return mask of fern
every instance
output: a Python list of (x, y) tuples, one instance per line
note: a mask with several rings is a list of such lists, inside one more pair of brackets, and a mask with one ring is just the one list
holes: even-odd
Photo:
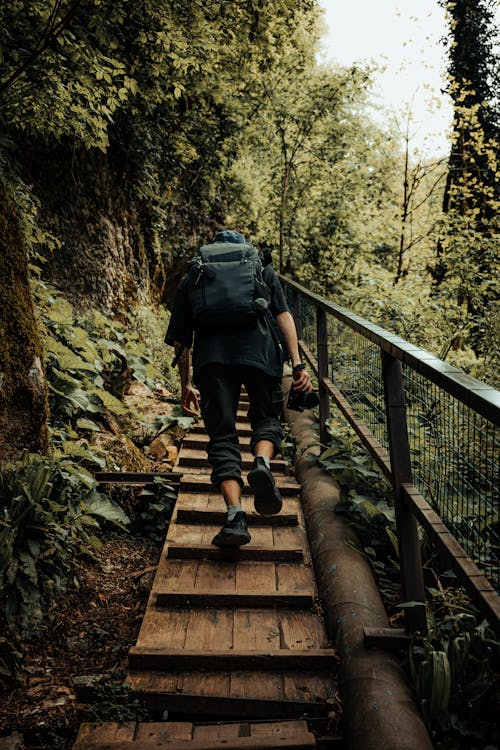
[(75, 576), (74, 563), (78, 554), (92, 555), (92, 549), (99, 548), (100, 544), (97, 534), (101, 521), (110, 522), (124, 529), (128, 523), (128, 519), (121, 509), (97, 491), (95, 482), (87, 472), (79, 470), (69, 459), (56, 456), (48, 458), (37, 455), (26, 455), (22, 461), (5, 469), (0, 475), (0, 504), (2, 508), (0, 519), (0, 616), (11, 632), (29, 635), (40, 625), (44, 616), (63, 593)]

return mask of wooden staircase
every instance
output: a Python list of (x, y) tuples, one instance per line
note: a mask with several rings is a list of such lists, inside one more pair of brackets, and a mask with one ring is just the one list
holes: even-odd
[(235, 723), (197, 725), (189, 722), (135, 723), (136, 722), (110, 723), (104, 725), (82, 724), (73, 750), (155, 750), (160, 747), (169, 750), (213, 750), (220, 748), (227, 750), (269, 750), (276, 748), (303, 750), (313, 750), (316, 746), (315, 735), (309, 731), (306, 721), (289, 721), (285, 722)]
[[(305, 721), (327, 716), (336, 690), (335, 675), (336, 656), (329, 644), (319, 603), (299, 496), (300, 489), (284, 460), (273, 461), (273, 471), (284, 500), (281, 514), (266, 518), (254, 512), (252, 497), (246, 487), (242, 500), (253, 541), (240, 549), (218, 549), (210, 543), (223, 522), (226, 508), (220, 494), (211, 486), (206, 458), (207, 436), (199, 423), (185, 440), (175, 470), (182, 473), (177, 500), (136, 645), (129, 652), (129, 685), (150, 707), (183, 721), (129, 726), (117, 740), (110, 724), (99, 727), (83, 724), (74, 749), (142, 747), (224, 748), (316, 747)], [(252, 465), (245, 405), (242, 401), (238, 424), (244, 466), (247, 471)], [(192, 724), (194, 718), (204, 726)]]

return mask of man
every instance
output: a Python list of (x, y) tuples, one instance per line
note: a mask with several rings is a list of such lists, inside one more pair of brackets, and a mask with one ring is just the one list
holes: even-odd
[[(250, 325), (207, 327), (195, 326), (189, 295), (189, 284), (195, 283), (189, 275), (184, 278), (177, 291), (165, 342), (176, 347), (181, 381), (182, 405), (186, 413), (196, 417), (201, 404), (201, 413), (209, 438), (208, 461), (212, 468), (211, 481), (220, 490), (227, 506), (226, 522), (211, 543), (221, 547), (237, 547), (251, 540), (241, 503), (242, 479), (242, 464), (236, 428), (236, 415), (242, 384), (247, 389), (250, 405), (248, 414), (252, 429), (251, 450), (255, 457), (254, 465), (247, 478), (253, 492), (256, 512), (265, 515), (273, 515), (280, 512), (282, 505), (281, 497), (270, 469), (270, 461), (280, 450), (283, 435), (279, 417), (282, 400), (281, 383), (283, 361), (280, 345), (271, 327), (268, 315), (273, 315), (283, 335), (293, 368), (293, 387), (298, 391), (311, 391), (311, 379), (300, 359), (295, 324), (287, 306), (281, 285), (272, 266), (268, 264), (262, 273), (270, 293), (269, 312)], [(213, 243), (247, 244), (243, 234), (225, 229), (214, 237)], [(193, 380), (190, 375), (193, 334), (194, 340), (192, 361)]]

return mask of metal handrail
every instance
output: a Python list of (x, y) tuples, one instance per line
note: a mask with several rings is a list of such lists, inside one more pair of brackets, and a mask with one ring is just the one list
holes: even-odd
[(311, 292), (299, 283), (283, 275), (279, 275), (282, 282), (291, 289), (297, 292), (316, 307), (332, 315), (397, 359), (407, 365), (498, 426), (500, 425), (500, 391), (478, 380), (456, 367), (441, 360), (427, 351), (376, 325), (348, 310), (327, 300), (319, 295)]
[[(408, 368), (496, 427), (500, 426), (500, 393), (419, 347), (308, 290), (296, 281), (280, 275), (283, 286), (291, 291), (293, 296), (293, 309), (303, 357), (308, 361), (318, 379), (320, 427), (320, 441), (326, 444), (329, 438), (326, 421), (330, 415), (330, 397), (334, 400), (386, 476), (392, 483), (394, 491), (396, 520), (398, 534), (403, 595), (406, 602), (413, 602), (405, 610), (407, 629), (411, 632), (426, 632), (425, 593), (417, 530), (417, 521), (425, 527), (439, 550), (450, 564), (479, 607), (495, 629), (500, 630), (500, 598), (491, 585), (413, 482), (411, 457), (406, 414), (406, 397), (402, 366)], [(329, 377), (328, 316), (332, 316), (343, 325), (347, 326), (380, 349), (385, 410), (389, 451), (377, 439)], [(316, 340), (317, 358), (302, 338), (302, 299), (316, 308)]]

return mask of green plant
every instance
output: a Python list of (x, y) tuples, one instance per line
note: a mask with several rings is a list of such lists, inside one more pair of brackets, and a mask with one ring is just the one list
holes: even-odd
[[(427, 616), (430, 627), (426, 639), (413, 639), (410, 644), (407, 667), (422, 713), (430, 731), (437, 737), (450, 739), (454, 744), (445, 746), (481, 750), (499, 745), (500, 735), (493, 717), (489, 716), (488, 706), (499, 703), (500, 695), (498, 676), (500, 665), (500, 644), (485, 621), (481, 622), (467, 595), (456, 584), (455, 576), (449, 571), (434, 572), (437, 557), (427, 536), (421, 534), (421, 547), (426, 580), (432, 575), (436, 585), (427, 585)], [(398, 545), (390, 487), (379, 472), (373, 470), (373, 462), (345, 423), (331, 420), (328, 427), (333, 442), (317, 460), (340, 483), (341, 501), (336, 509), (355, 529), (376, 576), (379, 589), (390, 612), (401, 611)]]
[(46, 282), (36, 279), (34, 283), (34, 292), (41, 318), (43, 341), (46, 357), (46, 369), (50, 398), (51, 422), (59, 425), (69, 423), (77, 427), (79, 421), (85, 420), (86, 429), (96, 429), (94, 420), (108, 411), (118, 417), (130, 414), (131, 410), (123, 401), (133, 379), (143, 383), (153, 390), (166, 380), (171, 381), (175, 387), (177, 382), (165, 365), (165, 347), (162, 342), (166, 325), (166, 313), (156, 313), (147, 307), (135, 307), (128, 312), (126, 321), (110, 320), (96, 311), (79, 320), (72, 306), (63, 295)]
[(144, 487), (141, 493), (140, 500), (143, 501), (141, 508), (133, 519), (133, 529), (157, 542), (161, 542), (164, 538), (176, 499), (177, 495), (176, 490), (164, 480), (160, 478), (155, 478), (153, 487)]
[(434, 647), (427, 639), (422, 646), (413, 644), (410, 648), (410, 660), (413, 683), (422, 713), (429, 727), (436, 721), (443, 719), (447, 712), (451, 690), (451, 670), (448, 655), (445, 651)]
[(123, 680), (123, 675), (111, 675), (108, 679), (104, 679), (95, 686), (95, 698), (90, 713), (89, 720), (95, 722), (106, 722), (143, 721), (150, 718), (147, 708)]
[[(490, 716), (489, 707), (498, 704), (500, 693), (498, 674), (500, 666), (500, 644), (486, 621), (480, 621), (476, 613), (468, 611), (449, 614), (437, 619), (423, 642), (412, 640), (409, 651), (409, 669), (416, 694), (424, 717), (430, 729), (463, 738), (481, 739), (481, 749), (486, 742), (497, 743), (500, 738), (500, 732), (496, 726), (495, 717)], [(444, 599), (445, 607), (453, 607), (457, 595), (455, 588), (441, 589), (439, 598)]]
[(46, 457), (36, 454), (28, 454), (19, 463), (6, 467), (0, 474), (0, 579), (1, 615), (10, 630), (27, 635), (40, 624), (46, 613), (71, 582), (77, 585), (73, 562), (78, 554), (90, 554), (102, 544), (96, 534), (102, 521), (109, 521), (123, 528), (128, 524), (128, 518), (121, 509), (97, 491), (95, 481), (85, 469), (74, 464), (72, 460), (59, 456)]
[(344, 516), (347, 523), (353, 527), (362, 544), (364, 554), (369, 561), (386, 604), (391, 608), (394, 617), (400, 617), (395, 606), (400, 599), (400, 574), (397, 545), (395, 513), (392, 503), (392, 488), (374, 465), (373, 461), (345, 422), (329, 419), (328, 426), (331, 443), (319, 457), (317, 463), (339, 483), (341, 499), (334, 510)]

